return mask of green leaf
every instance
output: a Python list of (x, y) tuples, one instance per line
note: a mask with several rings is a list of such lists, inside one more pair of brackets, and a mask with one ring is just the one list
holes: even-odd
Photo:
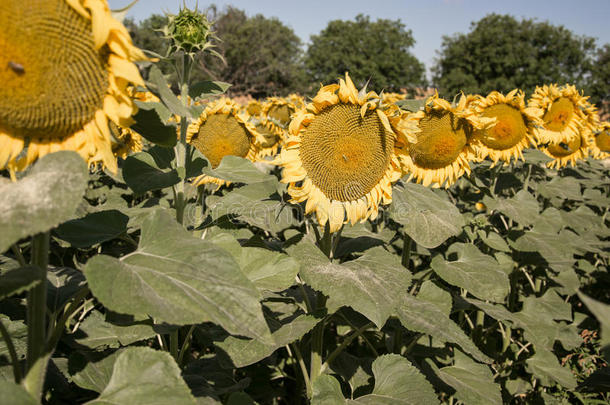
[(498, 198), (492, 198), (487, 196), (482, 200), (489, 210), (496, 210), (504, 214), (509, 218), (523, 226), (528, 226), (533, 224), (538, 217), (539, 206), (535, 197), (525, 190), (521, 190), (513, 197), (508, 199)]
[(402, 186), (395, 186), (392, 195), (393, 202), (389, 210), (391, 218), (404, 226), (405, 232), (417, 243), (427, 248), (437, 247), (450, 237), (460, 234), (465, 223), (461, 214), (457, 208), (444, 197), (421, 185), (413, 183), (407, 183)]
[(527, 231), (510, 245), (514, 248), (513, 249), (524, 252), (538, 252), (548, 263), (553, 268), (558, 271), (563, 267), (571, 267), (574, 262), (574, 250), (573, 246), (574, 240), (573, 233), (563, 230), (559, 234), (533, 228), (531, 231)]
[(424, 99), (419, 100), (415, 99), (410, 99), (408, 100), (401, 100), (396, 102), (395, 104), (399, 106), (401, 109), (406, 110), (412, 112), (417, 112), (423, 108), (425, 104), (426, 100)]
[(332, 377), (333, 376), (323, 374), (317, 377), (313, 382), (313, 393), (311, 403), (313, 405), (345, 405), (347, 402), (343, 395), (340, 385), (336, 378)]
[[(2, 314), (0, 314), (0, 320), (7, 330), (15, 348), (18, 357), (22, 359), (25, 355), (27, 350), (27, 326), (21, 321), (14, 321)], [(0, 335), (0, 356), (9, 359), (9, 352), (4, 339)]]
[(155, 86), (149, 86), (149, 89), (162, 100), (166, 107), (174, 114), (180, 116), (184, 116), (188, 118), (192, 118), (190, 112), (174, 94), (169, 87), (161, 71), (156, 65), (153, 64), (149, 72), (149, 79)]
[(372, 394), (357, 398), (356, 403), (381, 405), (385, 404), (390, 405), (394, 404), (415, 405), (440, 403), (432, 386), (419, 371), (405, 358), (399, 355), (391, 354), (379, 356), (373, 363), (372, 368), (375, 379), (375, 385)]
[(466, 352), (473, 356), (476, 360), (486, 363), (491, 363), (492, 360), (482, 353), (465, 333), (446, 315), (437, 306), (423, 300), (420, 300), (407, 294), (403, 294), (402, 299), (402, 303), (396, 309), (396, 315), (405, 328), (414, 331), (424, 333), (437, 338), (443, 341), (457, 344)]
[(510, 253), (511, 249), (505, 240), (498, 234), (494, 232), (490, 232), (486, 235), (484, 230), (478, 230), (478, 234), (485, 244), (493, 249), (504, 252)]
[(169, 148), (175, 146), (177, 142), (177, 138), (176, 126), (172, 124), (166, 125), (163, 118), (163, 112), (159, 113), (158, 103), (146, 103), (135, 101), (139, 109), (134, 118), (135, 123), (130, 128), (141, 135), (147, 140), (159, 146)]
[(50, 230), (66, 220), (71, 219), (80, 203), (86, 189), (88, 176), (86, 163), (76, 152), (61, 151), (44, 156), (34, 166), (27, 176), (18, 182), (0, 185), (0, 223), (2, 227), (0, 234), (0, 253), (6, 251), (12, 244), (25, 237)]
[[(0, 378), (0, 398), (3, 398), (2, 402), (6, 404), (17, 405), (38, 405), (39, 401), (29, 394), (23, 386), (14, 383), (10, 381), (2, 380)], [(3, 402), (5, 401), (11, 401), (9, 402)]]
[(446, 261), (440, 255), (433, 258), (431, 264), (432, 269), (444, 280), (450, 284), (466, 289), (470, 293), (479, 298), (496, 302), (503, 302), (510, 289), (510, 283), (506, 272), (499, 269), (500, 265), (493, 257), (483, 254), (478, 248), (471, 244), (455, 243), (449, 249), (458, 251), (458, 259), (454, 261)]
[(87, 361), (86, 366), (81, 370), (72, 376), (72, 381), (80, 387), (86, 389), (101, 393), (108, 384), (112, 376), (114, 365), (118, 356), (122, 353), (122, 350), (118, 350), (100, 360), (94, 361)]
[(75, 335), (75, 339), (79, 344), (94, 349), (104, 346), (115, 348), (121, 346), (126, 346), (132, 343), (154, 337), (156, 334), (151, 325), (143, 324), (135, 324), (128, 326), (119, 326), (106, 321), (100, 312), (94, 311), (80, 324), (79, 333)]
[(452, 301), (451, 294), (443, 289), (437, 286), (432, 280), (427, 280), (423, 282), (417, 295), (417, 298), (431, 303), (437, 306), (446, 316), (450, 315), (452, 307)]
[(18, 294), (25, 291), (28, 291), (40, 283), (41, 277), (44, 277), (44, 271), (37, 266), (25, 266), (0, 273), (0, 300), (1, 300), (12, 295)]
[(489, 405), (496, 404), (501, 405), (503, 404), (500, 386), (494, 383), (492, 373), (488, 366), (479, 364), (475, 362), (468, 357), (456, 351), (454, 356), (455, 360), (455, 365), (441, 368), (438, 372), (438, 376), (447, 384), (456, 390), (454, 396), (464, 404), (481, 405)]
[(288, 323), (285, 324), (272, 334), (275, 344), (266, 344), (258, 340), (254, 339), (247, 340), (229, 336), (224, 341), (216, 343), (218, 347), (226, 352), (230, 357), (235, 367), (243, 367), (257, 362), (271, 355), (274, 351), (299, 339), (311, 330), (321, 319), (308, 315), (301, 315)]
[(411, 284), (411, 274), (401, 265), (399, 257), (386, 251), (381, 247), (370, 249), (357, 259), (341, 264), (331, 263), (317, 247), (307, 240), (289, 248), (289, 254), (298, 260), (301, 266), (300, 275), (307, 284), (328, 296), (327, 306), (331, 313), (343, 306), (348, 306), (364, 315), (381, 328), (400, 301), (400, 298)]
[(180, 370), (174, 360), (168, 353), (142, 347), (131, 347), (123, 351), (116, 359), (113, 369), (112, 377), (98, 398), (86, 403), (91, 405), (130, 404), (164, 405), (169, 404), (196, 404), (195, 398), (191, 394), (189, 388), (181, 377)]
[(575, 179), (570, 177), (554, 177), (550, 182), (546, 182), (539, 184), (537, 192), (546, 198), (557, 202), (556, 206), (560, 206), (567, 200), (582, 201), (583, 197), (581, 191), (579, 182)]
[(221, 162), (217, 168), (213, 169), (209, 166), (203, 169), (203, 173), (211, 176), (232, 182), (249, 184), (267, 182), (277, 182), (277, 177), (261, 172), (251, 161), (237, 156), (227, 155), (221, 161)]
[[(598, 301), (591, 298), (579, 291), (578, 296), (599, 322), (601, 327), (601, 336), (600, 342), (602, 346), (602, 350), (607, 353), (610, 349), (610, 305)], [(610, 356), (606, 355), (606, 360), (610, 359)]]
[(129, 217), (117, 210), (108, 210), (91, 213), (82, 218), (68, 221), (62, 224), (56, 229), (56, 233), (60, 239), (68, 242), (73, 246), (79, 248), (86, 247), (114, 239), (126, 231)]
[(189, 90), (189, 94), (191, 98), (195, 99), (224, 94), (231, 84), (219, 81), (200, 81), (190, 86)]
[(535, 377), (539, 379), (544, 386), (552, 386), (552, 382), (555, 382), (567, 389), (574, 389), (577, 385), (576, 380), (570, 369), (561, 366), (556, 356), (551, 351), (540, 348), (536, 348), (536, 353), (530, 358), (526, 360), (527, 368)]
[(93, 293), (107, 308), (120, 313), (152, 316), (155, 321), (179, 325), (194, 324), (210, 321), (217, 323), (231, 333), (260, 339), (271, 344), (270, 333), (263, 317), (258, 290), (244, 275), (229, 253), (209, 242), (194, 237), (184, 229), (163, 209), (156, 209), (143, 222), (139, 247), (136, 251), (119, 259), (103, 255), (94, 256), (85, 267), (84, 272)]
[(81, 271), (66, 267), (62, 267), (60, 268), (50, 268), (47, 272), (47, 307), (53, 311), (56, 311), (61, 308), (82, 288), (87, 284), (84, 276)]
[(299, 268), (298, 262), (288, 255), (260, 248), (248, 247), (241, 247), (235, 238), (228, 234), (219, 235), (224, 241), (219, 241), (219, 236), (213, 238), (213, 243), (222, 247), (230, 253), (239, 265), (242, 271), (254, 284), (258, 288), (262, 290), (277, 291), (285, 290), (294, 284)]
[[(123, 167), (123, 176), (126, 183), (134, 192), (139, 193), (170, 187), (180, 182), (180, 178), (176, 170), (170, 167), (165, 160), (165, 156), (160, 157), (162, 150), (153, 148), (147, 152), (141, 152), (128, 156)], [(169, 151), (167, 153), (174, 153)]]

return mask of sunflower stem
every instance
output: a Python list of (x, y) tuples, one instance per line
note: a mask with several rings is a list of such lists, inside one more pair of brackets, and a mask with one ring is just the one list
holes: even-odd
[[(309, 376), (312, 384), (320, 374), (322, 365), (323, 347), (323, 341), (325, 320), (321, 320), (314, 328), (312, 332), (311, 339), (310, 371)], [(325, 308), (326, 300), (326, 296), (322, 293), (318, 291), (316, 301), (316, 312), (319, 313)]]
[(46, 301), (47, 285), (46, 285), (48, 261), (48, 255), (50, 239), (50, 231), (42, 233), (32, 236), (32, 249), (31, 264), (39, 267), (42, 271), (40, 274), (39, 283), (27, 293), (27, 324), (28, 328), (27, 345), (27, 370), (31, 369), (38, 359), (42, 357), (44, 353), (46, 340)]
[(402, 254), (401, 263), (408, 271), (409, 269), (410, 258), (412, 247), (413, 241), (411, 237), (405, 232), (403, 235), (403, 249)]
[(332, 245), (332, 235), (330, 231), (330, 225), (328, 221), (325, 225), (324, 229), (324, 233), (321, 239), (320, 240), (319, 246), (322, 251), (326, 256), (330, 258), (331, 251)]

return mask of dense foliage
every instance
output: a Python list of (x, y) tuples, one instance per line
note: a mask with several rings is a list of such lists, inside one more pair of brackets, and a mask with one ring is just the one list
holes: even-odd
[(573, 83), (581, 87), (586, 85), (592, 69), (595, 46), (595, 39), (588, 37), (580, 37), (563, 27), (527, 19), (518, 20), (510, 15), (490, 14), (478, 21), (472, 23), (470, 32), (444, 37), (437, 63), (433, 68), (434, 82), (439, 88), (441, 93), (449, 97), (460, 92), (481, 92), (486, 93), (494, 90), (506, 92), (518, 87), (529, 93), (540, 83)]
[(412, 33), (400, 20), (379, 19), (372, 22), (368, 16), (358, 15), (353, 21), (339, 20), (330, 21), (325, 29), (318, 34), (311, 37), (311, 43), (307, 49), (305, 61), (310, 80), (325, 83), (332, 81), (348, 70), (357, 84), (363, 85), (368, 80), (372, 88), (398, 91), (402, 88), (411, 88), (423, 85), (425, 79), (424, 74), (425, 70), (423, 64), (414, 57), (409, 50), (415, 43)]

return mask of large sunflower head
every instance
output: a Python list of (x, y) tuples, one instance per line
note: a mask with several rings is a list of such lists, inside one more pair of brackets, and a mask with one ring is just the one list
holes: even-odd
[[(228, 98), (221, 98), (207, 105), (205, 109), (196, 121), (190, 124), (187, 130), (186, 141), (192, 145), (207, 158), (213, 168), (218, 167), (223, 157), (230, 155), (245, 158), (254, 162), (261, 145), (264, 141), (263, 136), (258, 132), (253, 124), (248, 121), (249, 116), (245, 113), (240, 111), (240, 105)], [(229, 183), (220, 179), (216, 179), (206, 175), (202, 175), (195, 179), (195, 184), (215, 183), (220, 187)]]
[(548, 143), (556, 145), (567, 142), (579, 136), (582, 129), (587, 123), (587, 112), (590, 105), (587, 101), (587, 97), (582, 96), (578, 91), (575, 86), (567, 85), (560, 87), (554, 84), (536, 87), (536, 90), (528, 102), (528, 106), (533, 109), (537, 110), (543, 121), (542, 126), (537, 129), (537, 137), (541, 143)]
[(392, 183), (401, 178), (400, 164), (396, 155), (396, 148), (406, 145), (407, 132), (414, 130), (414, 125), (409, 127), (407, 114), (400, 111), (397, 107), (387, 108), (381, 104), (376, 92), (359, 93), (346, 72), (345, 80), (340, 78), (339, 84), (323, 86), (307, 107), (296, 112), (289, 127), (289, 135), (275, 163), (283, 167), (282, 182), (289, 183), (288, 191), (295, 203), (306, 201), (306, 213), (315, 212), (320, 226), (329, 223), (331, 232), (338, 231), (346, 220), (353, 224), (377, 216), (379, 205), (391, 202)]
[[(126, 28), (111, 16), (106, 0), (5, 0), (0, 8), (0, 124), (0, 170), (8, 165), (20, 171), (45, 154), (59, 150), (74, 150), (90, 163), (101, 162), (112, 171), (116, 171), (117, 163), (112, 151), (108, 120), (120, 126), (129, 126), (136, 108), (127, 91), (128, 84), (145, 85), (133, 61), (145, 59), (144, 53), (134, 47)], [(27, 146), (27, 154), (18, 156)]]
[(524, 148), (538, 145), (535, 135), (536, 127), (542, 125), (539, 109), (526, 108), (523, 93), (516, 88), (505, 96), (498, 92), (494, 91), (484, 98), (480, 96), (470, 104), (472, 109), (480, 116), (497, 120), (495, 125), (486, 129), (475, 130), (471, 142), (472, 146), (479, 158), (489, 157), (495, 165), (499, 160), (509, 163), (511, 159), (523, 158), (522, 152)]
[(600, 159), (605, 159), (610, 157), (610, 122), (606, 121), (600, 123), (597, 129), (593, 133), (591, 137), (589, 145), (590, 147), (590, 152), (593, 158)]
[(457, 105), (453, 106), (447, 101), (438, 97), (436, 93), (427, 99), (423, 110), (415, 114), (418, 124), (419, 131), (416, 135), (416, 139), (408, 144), (405, 150), (399, 155), (405, 172), (410, 174), (409, 179), (414, 179), (426, 186), (449, 186), (465, 173), (470, 173), (469, 161), (477, 158), (469, 142), (475, 130), (481, 130), (489, 128), (495, 123), (494, 119), (477, 116), (472, 109), (467, 106), (468, 98), (462, 95)]

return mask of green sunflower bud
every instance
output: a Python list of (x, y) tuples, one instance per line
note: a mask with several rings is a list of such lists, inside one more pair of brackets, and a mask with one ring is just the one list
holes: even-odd
[(168, 15), (168, 24), (161, 30), (164, 34), (171, 42), (169, 50), (170, 54), (178, 51), (182, 51), (188, 54), (193, 54), (212, 47), (211, 39), (216, 38), (212, 29), (212, 23), (208, 20), (206, 15), (197, 9), (191, 10), (185, 7), (181, 9), (177, 15)]

